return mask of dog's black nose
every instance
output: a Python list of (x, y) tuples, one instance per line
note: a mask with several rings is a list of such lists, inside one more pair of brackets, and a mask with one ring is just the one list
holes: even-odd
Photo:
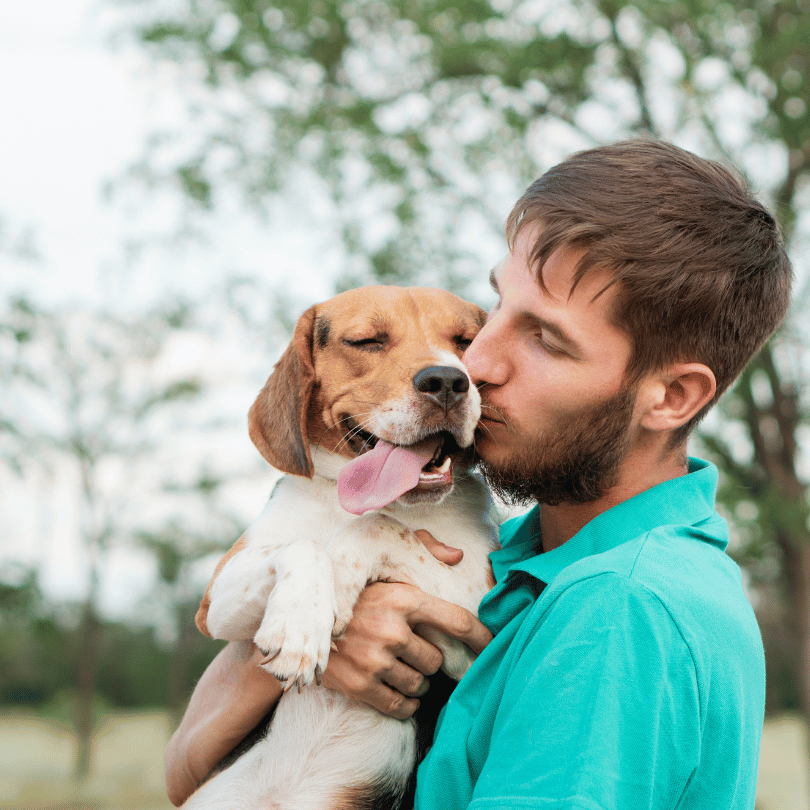
[(469, 380), (464, 371), (456, 367), (448, 366), (433, 366), (422, 369), (414, 376), (413, 383), (415, 390), (432, 400), (447, 412), (462, 399), (470, 386)]

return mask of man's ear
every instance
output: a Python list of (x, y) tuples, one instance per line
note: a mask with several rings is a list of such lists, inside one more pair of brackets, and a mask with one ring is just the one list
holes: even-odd
[(653, 431), (670, 431), (685, 424), (713, 399), (716, 389), (715, 375), (709, 367), (700, 363), (676, 363), (652, 375), (642, 383), (641, 402), (643, 409), (640, 421), (641, 426)]

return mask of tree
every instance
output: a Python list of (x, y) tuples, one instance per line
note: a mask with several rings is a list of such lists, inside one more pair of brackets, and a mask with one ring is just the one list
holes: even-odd
[[(3, 569), (0, 585), (0, 704), (9, 706), (43, 709), (50, 713), (62, 713), (66, 687), (74, 678), (83, 628), (75, 626), (67, 606), (48, 599), (39, 587), (36, 570), (15, 566)], [(99, 648), (96, 703), (114, 708), (173, 708), (177, 652), (160, 639), (157, 629), (105, 620)], [(188, 634), (183, 652), (183, 662), (187, 678), (181, 698), (187, 700), (191, 685), (198, 679), (217, 651), (217, 645), (200, 634)]]
[[(159, 55), (198, 72), (196, 140), (183, 139), (183, 159), (170, 161), (177, 139), (159, 139), (139, 170), (156, 182), (174, 181), (198, 207), (213, 206), (224, 189), (238, 189), (258, 206), (278, 192), (303, 196), (302, 185), (328, 197), (352, 263), (342, 285), (368, 281), (433, 283), (471, 292), (469, 278), (484, 275), (477, 255), (495, 240), (508, 207), (525, 185), (551, 163), (576, 148), (638, 134), (657, 135), (740, 166), (777, 213), (798, 269), (810, 228), (807, 191), (810, 186), (810, 0), (760, 0), (748, 5), (699, 0), (671, 2), (603, 0), (460, 0), (183, 0), (166, 13), (156, 4), (144, 3), (136, 38)], [(762, 352), (730, 395), (720, 427), (704, 430), (704, 442), (723, 469), (722, 497), (730, 514), (739, 520), (737, 553), (763, 592), (762, 605), (783, 599), (796, 651), (790, 662), (804, 715), (810, 720), (810, 538), (808, 534), (808, 485), (802, 473), (801, 433), (806, 390), (802, 367), (807, 358), (795, 356), (801, 324), (795, 322)]]
[(157, 310), (144, 317), (126, 319), (92, 311), (48, 312), (24, 300), (16, 300), (3, 315), (0, 333), (0, 355), (7, 373), (3, 375), (0, 420), (6, 460), (23, 476), (34, 467), (73, 487), (80, 510), (75, 526), (87, 556), (87, 583), (81, 613), (77, 670), (75, 723), (78, 739), (76, 775), (82, 779), (88, 773), (99, 648), (103, 641), (103, 626), (100, 614), (100, 590), (105, 559), (113, 547), (133, 541), (137, 532), (159, 518), (160, 508), (153, 500), (150, 510), (143, 509), (144, 479), (155, 479), (155, 469), (172, 451), (161, 450), (157, 437), (166, 435), (172, 407), (200, 395), (201, 381), (159, 373), (157, 366), (168, 334), (183, 324), (181, 309)]
[[(507, 207), (537, 166), (526, 146), (539, 134), (527, 125), (550, 107), (558, 120), (567, 120), (586, 95), (585, 79), (596, 52), (596, 42), (562, 31), (546, 37), (540, 29), (554, 25), (555, 10), (529, 15), (529, 30), (537, 34), (528, 42), (520, 21), (477, 0), (458, 3), (324, 2), (224, 2), (181, 4), (177, 16), (163, 17), (158, 5), (137, 32), (141, 40), (191, 69), (203, 71), (208, 84), (191, 101), (200, 114), (193, 138), (156, 137), (150, 157), (138, 170), (152, 182), (172, 181), (202, 208), (213, 205), (224, 190), (234, 188), (258, 204), (280, 187), (306, 201), (308, 188), (332, 200), (330, 215), (336, 218), (351, 262), (344, 286), (373, 278), (396, 283), (418, 278), (453, 288), (464, 288), (477, 250), (475, 234), (497, 232)], [(182, 148), (184, 158), (178, 163), (168, 163), (165, 156)], [(139, 5), (142, 16), (148, 17), (150, 5)], [(170, 176), (154, 167), (172, 165)]]
[(13, 569), (2, 570), (3, 580), (0, 584), (0, 701), (4, 704), (28, 704), (39, 705), (53, 698), (70, 678), (72, 659), (70, 645), (65, 644), (64, 634), (55, 617), (53, 608), (44, 597), (38, 585), (34, 571), (17, 566)]
[[(239, 533), (236, 521), (229, 515), (223, 515), (223, 524), (231, 524), (231, 531), (218, 531), (210, 536), (195, 536), (185, 527), (171, 524), (158, 533), (144, 533), (139, 542), (153, 552), (158, 563), (158, 581), (155, 588), (157, 597), (169, 605), (174, 621), (174, 639), (168, 673), (166, 704), (177, 722), (181, 719), (197, 677), (201, 674), (199, 668), (193, 666), (203, 639), (196, 629), (195, 619), (201, 595), (193, 580), (191, 569), (203, 556), (223, 552), (223, 539), (236, 537)], [(209, 502), (213, 491), (222, 483), (209, 476), (203, 476), (194, 487), (205, 496), (198, 500), (201, 505)], [(215, 646), (211, 643), (209, 660), (214, 657)]]

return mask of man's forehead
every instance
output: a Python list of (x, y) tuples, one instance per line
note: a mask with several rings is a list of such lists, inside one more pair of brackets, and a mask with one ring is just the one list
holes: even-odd
[[(557, 298), (568, 298), (578, 292), (587, 295), (592, 302), (608, 293), (607, 298), (611, 299), (617, 295), (620, 285), (614, 271), (602, 265), (589, 263), (589, 249), (565, 243), (557, 246), (547, 257), (542, 267), (534, 266), (532, 255), (539, 232), (539, 227), (526, 227), (519, 232), (510, 252), (494, 265), (489, 275), (489, 284), (496, 293), (500, 293), (504, 276), (511, 262), (527, 268), (541, 293)], [(585, 273), (578, 273), (583, 261), (589, 265)], [(613, 302), (606, 307), (612, 310)]]

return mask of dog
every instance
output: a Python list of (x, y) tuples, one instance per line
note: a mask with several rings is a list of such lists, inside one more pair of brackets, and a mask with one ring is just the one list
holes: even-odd
[[(290, 343), (249, 412), (249, 436), (266, 460), (285, 474), (276, 486), (262, 514), (219, 563), (199, 608), (197, 623), (202, 632), (221, 640), (252, 640), (265, 655), (261, 665), (286, 687), (260, 740), (202, 785), (183, 806), (188, 809), (352, 810), (399, 807), (416, 759), (415, 724), (389, 717), (319, 685), (331, 648), (350, 620), (356, 599), (367, 583), (380, 580), (407, 582), (476, 613), (480, 600), (494, 584), (487, 554), (497, 547), (497, 529), (489, 516), (491, 503), (483, 483), (471, 473), (473, 439), (480, 413), (480, 397), (460, 358), (487, 318), (481, 309), (444, 291), (422, 288), (368, 287), (345, 292), (306, 311), (299, 320)], [(474, 654), (461, 642), (426, 629), (423, 634), (443, 651), (443, 671), (458, 681), (470, 665)], [(413, 533), (420, 528), (465, 552), (460, 564), (450, 567), (435, 559)]]

